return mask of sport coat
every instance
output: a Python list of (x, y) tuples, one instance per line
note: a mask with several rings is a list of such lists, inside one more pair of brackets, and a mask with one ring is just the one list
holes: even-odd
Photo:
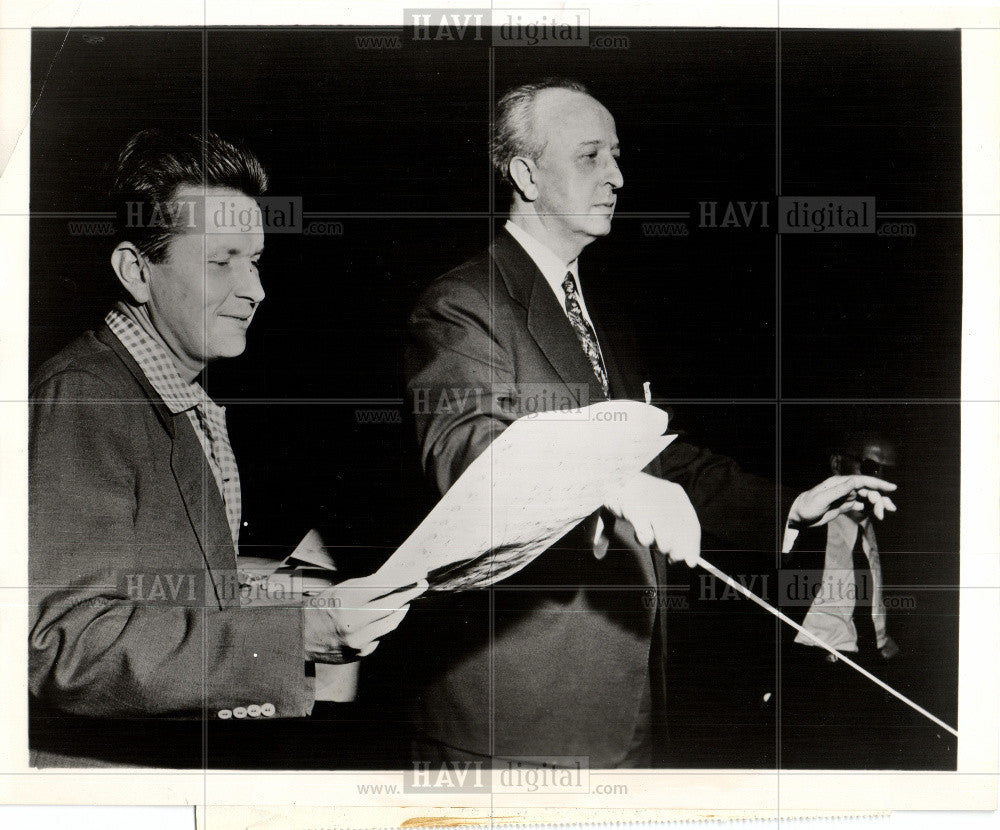
[[(651, 654), (658, 590), (665, 582), (664, 558), (637, 544), (628, 522), (609, 520), (613, 548), (606, 553), (595, 548), (596, 513), (525, 568), (488, 591), (474, 591), (435, 598), (430, 611), (417, 609), (410, 628), (422, 623), (427, 636), (421, 642), (436, 644), (417, 703), (425, 735), (461, 750), (502, 757), (586, 755), (594, 768), (616, 766), (625, 758), (639, 718), (643, 686), (652, 675), (654, 691), (662, 690), (662, 644)], [(603, 391), (558, 300), (531, 258), (509, 233), (502, 230), (488, 250), (434, 281), (424, 292), (410, 318), (405, 366), (423, 467), (442, 493), (503, 429), (525, 411), (524, 400), (544, 410), (546, 401), (572, 399), (583, 406), (604, 399)], [(675, 440), (647, 470), (681, 484), (688, 492), (704, 528), (721, 537), (773, 555), (776, 544), (776, 499), (788, 499), (773, 483), (745, 474), (732, 460)], [(643, 399), (642, 378), (631, 332), (610, 322), (621, 320), (619, 309), (586, 284), (586, 298), (607, 368), (612, 398)]]
[[(301, 607), (241, 607), (235, 552), (223, 502), (198, 437), (185, 413), (172, 414), (117, 337), (104, 326), (80, 337), (42, 367), (31, 387), (29, 440), (30, 598), (29, 682), (35, 704), (37, 732), (64, 736), (58, 750), (70, 756), (97, 757), (109, 749), (109, 731), (100, 745), (65, 742), (75, 729), (90, 735), (95, 718), (116, 721), (118, 738), (129, 732), (124, 719), (137, 719), (131, 728), (137, 739), (147, 727), (138, 722), (145, 719), (241, 720), (241, 728), (252, 729), (252, 721), (308, 715), (313, 705), (312, 683), (305, 675)], [(133, 763), (144, 755), (141, 749), (129, 757)]]

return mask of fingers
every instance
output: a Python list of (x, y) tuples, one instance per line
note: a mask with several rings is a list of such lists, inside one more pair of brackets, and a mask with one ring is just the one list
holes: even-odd
[(696, 566), (699, 560), (701, 551), (700, 547), (701, 541), (700, 526), (696, 526), (685, 534), (679, 547), (675, 552), (688, 566), (692, 568)]
[(683, 561), (691, 568), (695, 567), (698, 563), (700, 555), (700, 531), (695, 535), (685, 534), (683, 538), (679, 539), (668, 553), (668, 558), (670, 562), (676, 562)]
[(897, 485), (882, 479), (876, 477), (857, 474), (853, 475), (847, 477), (851, 483), (851, 489), (866, 489), (875, 490), (881, 492), (892, 492), (898, 489)]
[(864, 497), (871, 506), (871, 511), (878, 520), (883, 520), (886, 512), (896, 512), (897, 508), (890, 498), (872, 490), (863, 489), (858, 491), (858, 495)]
[(700, 526), (692, 512), (692, 517), (675, 517), (673, 524), (667, 519), (662, 519), (654, 525), (658, 550), (667, 555), (670, 562), (684, 561), (689, 567), (694, 567), (700, 555)]
[(677, 528), (671, 527), (669, 522), (662, 515), (658, 515), (652, 519), (653, 534), (655, 538), (655, 545), (660, 552), (669, 556), (675, 554), (678, 548), (678, 541), (676, 532)]
[(822, 498), (826, 505), (831, 506), (840, 499), (851, 496), (861, 487), (854, 482), (855, 476), (837, 476), (827, 480), (813, 491), (809, 491), (805, 495), (815, 494), (815, 496)]
[(683, 560), (693, 567), (700, 554), (700, 526), (695, 512), (685, 491), (678, 485), (641, 472), (627, 482), (620, 492), (609, 498), (605, 505), (631, 524), (636, 539), (642, 546), (654, 546), (673, 561)]
[(700, 524), (695, 511), (683, 489), (676, 485), (671, 485), (668, 493), (670, 498), (662, 508), (653, 513), (650, 520), (657, 548), (661, 553), (666, 554), (671, 562), (685, 561), (689, 567), (694, 567), (700, 555), (700, 543), (701, 537)]
[(636, 537), (640, 544), (644, 546), (652, 546), (657, 540), (656, 535), (650, 523), (637, 522), (639, 521), (632, 521), (632, 526)]
[(896, 484), (877, 477), (860, 474), (834, 475), (829, 477), (814, 488), (811, 492), (819, 492), (841, 488), (846, 484), (847, 490), (864, 488), (878, 490), (882, 492), (892, 492), (899, 488)]
[(342, 636), (350, 632), (361, 630), (383, 620), (389, 619), (408, 608), (408, 604), (398, 608), (394, 603), (391, 607), (385, 607), (375, 602), (359, 607), (342, 606), (333, 610), (338, 633)]
[(789, 515), (790, 521), (799, 522), (815, 527), (827, 524), (835, 515), (848, 515), (859, 520), (867, 509), (879, 519), (883, 518), (886, 511), (895, 512), (895, 505), (883, 493), (897, 490), (897, 485), (879, 478), (857, 474), (845, 476), (831, 476), (812, 489), (800, 494), (792, 505)]
[(683, 561), (690, 567), (695, 567), (700, 556), (701, 530), (697, 515), (685, 491), (679, 485), (671, 484), (669, 489), (670, 497), (667, 503), (667, 509), (657, 513), (654, 519), (654, 526), (658, 539), (664, 540), (670, 548), (660, 545), (660, 550), (668, 555), (671, 562)]
[(862, 503), (854, 500), (848, 500), (828, 510), (824, 513), (816, 520), (810, 523), (809, 527), (818, 528), (826, 525), (835, 518), (840, 515), (850, 515), (854, 518), (860, 518), (864, 507)]
[[(409, 606), (405, 606), (380, 619), (370, 620), (353, 630), (348, 620), (346, 625), (340, 627), (342, 632), (340, 639), (345, 645), (360, 652), (359, 656), (364, 656), (375, 648), (371, 644), (395, 629), (400, 623), (407, 613)], [(355, 622), (363, 622), (359, 620)]]
[(701, 532), (700, 523), (695, 515), (695, 524), (692, 532), (690, 544), (690, 552), (684, 557), (689, 567), (695, 567), (698, 563), (700, 559), (701, 547)]
[(884, 500), (880, 493), (870, 490), (862, 491), (866, 497), (872, 513), (877, 520), (883, 520), (885, 512)]
[(817, 527), (825, 525), (837, 515), (848, 515), (859, 521), (869, 514), (869, 506), (871, 515), (880, 520), (884, 519), (886, 513), (892, 513), (897, 512), (898, 507), (887, 497), (882, 497), (871, 503), (868, 499), (862, 500), (853, 500), (842, 503), (835, 509), (829, 511), (818, 521), (813, 526)]
[[(347, 609), (340, 607), (329, 609), (306, 608), (305, 634), (307, 659), (325, 659), (329, 662), (343, 662), (344, 658), (364, 657), (373, 652), (379, 639), (398, 627), (409, 609), (409, 604), (389, 610), (362, 608)], [(322, 618), (313, 617), (322, 610), (327, 612)], [(347, 656), (356, 652), (353, 657)]]

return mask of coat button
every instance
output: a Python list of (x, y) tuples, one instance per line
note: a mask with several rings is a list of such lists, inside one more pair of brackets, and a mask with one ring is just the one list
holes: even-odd
[(246, 709), (247, 715), (251, 718), (256, 718), (260, 717), (262, 713), (261, 706), (255, 704), (251, 704)]
[(229, 709), (222, 709), (218, 711), (217, 715), (219, 719), (231, 719), (233, 716), (233, 712)]
[(233, 717), (238, 719), (242, 719), (247, 717), (247, 709), (244, 707), (235, 707), (233, 710)]
[(261, 715), (265, 717), (271, 717), (275, 715), (276, 711), (275, 707), (272, 703), (268, 702), (261, 705), (260, 710)]

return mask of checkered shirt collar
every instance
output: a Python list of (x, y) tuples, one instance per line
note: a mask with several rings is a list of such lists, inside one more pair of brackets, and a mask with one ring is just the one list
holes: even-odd
[(201, 385), (196, 382), (185, 381), (180, 375), (174, 363), (162, 345), (131, 319), (114, 306), (106, 315), (105, 322), (136, 361), (148, 380), (170, 411), (174, 414), (187, 411), (201, 404), (213, 403)]

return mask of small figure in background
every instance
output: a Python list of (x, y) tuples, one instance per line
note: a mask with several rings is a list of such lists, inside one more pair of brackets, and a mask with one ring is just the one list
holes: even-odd
[[(899, 654), (899, 647), (887, 632), (887, 617), (883, 594), (883, 578), (878, 545), (869, 510), (859, 518), (852, 514), (840, 514), (827, 524), (825, 556), (822, 584), (803, 622), (804, 628), (840, 651), (871, 657), (875, 651), (885, 661)], [(895, 444), (874, 432), (845, 435), (829, 460), (833, 475), (861, 474), (893, 480), (897, 462)], [(795, 638), (796, 643), (810, 646), (815, 644), (801, 632)], [(836, 662), (836, 655), (827, 652), (826, 660)]]

